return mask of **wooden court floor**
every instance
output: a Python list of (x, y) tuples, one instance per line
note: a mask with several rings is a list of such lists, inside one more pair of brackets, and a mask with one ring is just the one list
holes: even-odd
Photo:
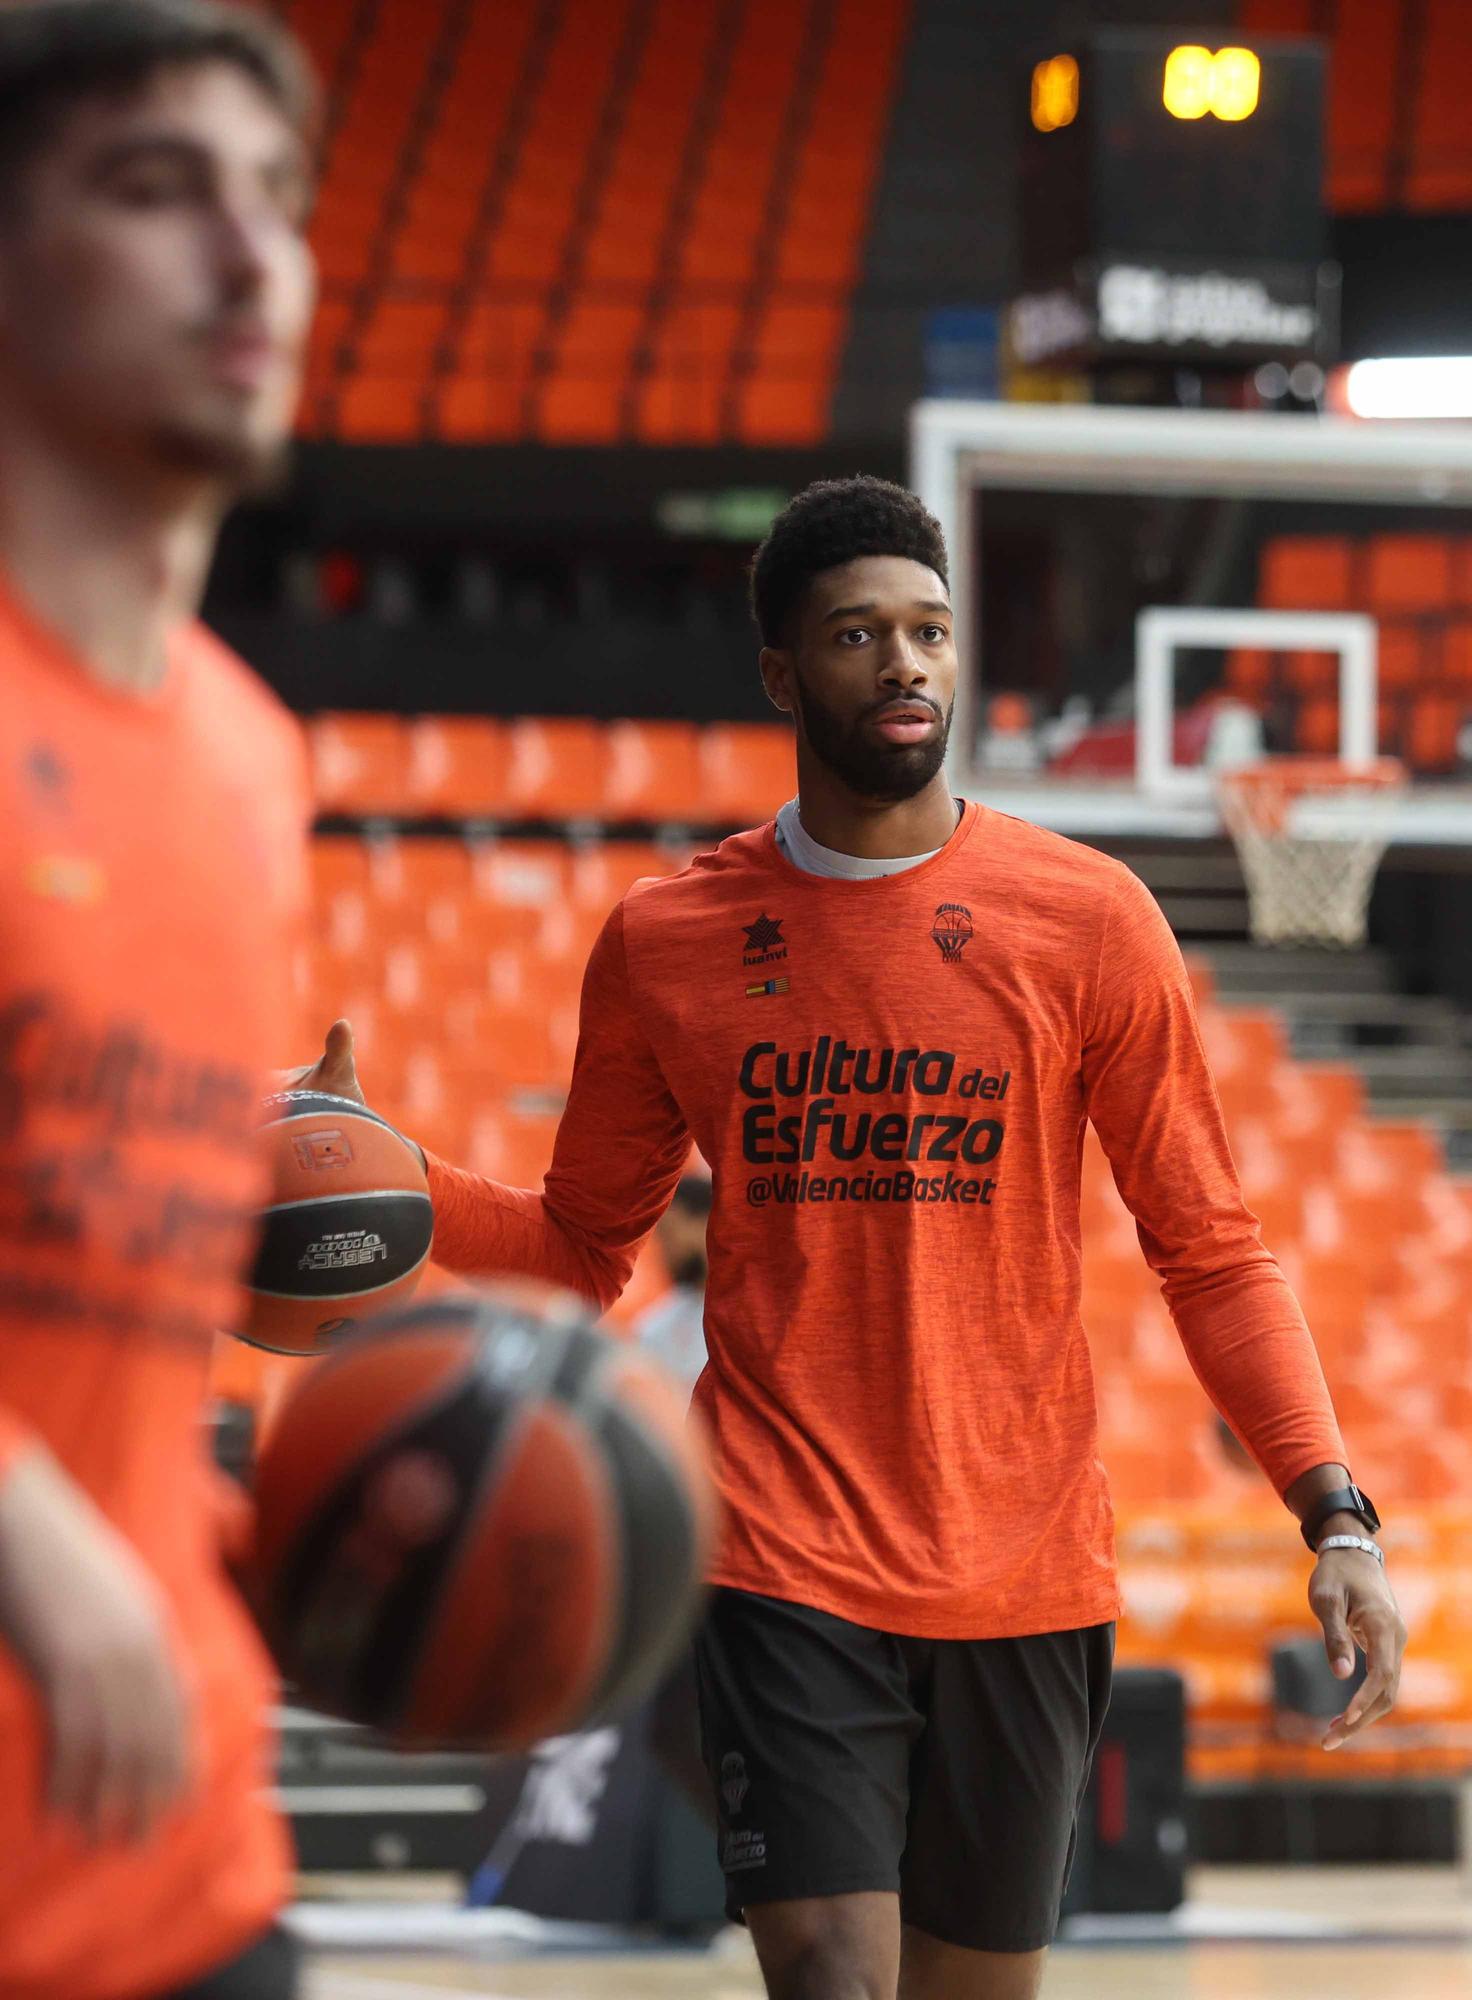
[[(1260, 1913), (1265, 1928), (1282, 1919), (1307, 1927), (1321, 1921), (1333, 1936), (1268, 1940), (1250, 1937), (1128, 1945), (1066, 1945), (1053, 1953), (1043, 2000), (1307, 2000), (1468, 2000), (1472, 1993), (1472, 1905), (1452, 1870), (1380, 1870), (1209, 1870), (1193, 1879), (1193, 1906), (1221, 1920), (1221, 1928), (1249, 1928)], [(751, 2000), (760, 2000), (762, 1987), (746, 1941), (729, 1933), (716, 1953), (482, 1959), (385, 1953), (326, 1956), (315, 1961), (307, 1988), (308, 2000), (441, 2000), (444, 1995), (478, 1996), (478, 2000)]]

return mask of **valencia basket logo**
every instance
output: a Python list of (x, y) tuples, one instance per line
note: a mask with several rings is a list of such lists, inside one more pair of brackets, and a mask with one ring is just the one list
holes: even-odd
[(940, 951), (943, 961), (951, 963), (959, 959), (973, 933), (972, 915), (968, 907), (955, 903), (943, 903), (937, 907), (930, 934)]

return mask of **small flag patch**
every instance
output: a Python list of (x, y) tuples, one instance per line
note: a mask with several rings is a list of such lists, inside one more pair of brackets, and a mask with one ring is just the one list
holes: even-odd
[(772, 978), (756, 984), (748, 985), (745, 990), (746, 997), (758, 997), (786, 993), (789, 989), (789, 979), (785, 976)]

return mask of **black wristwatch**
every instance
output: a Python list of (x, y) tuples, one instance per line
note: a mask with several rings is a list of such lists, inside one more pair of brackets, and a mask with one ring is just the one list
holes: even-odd
[(1344, 1513), (1356, 1516), (1370, 1533), (1378, 1531), (1381, 1525), (1377, 1511), (1368, 1496), (1354, 1484), (1321, 1495), (1300, 1525), (1303, 1538), (1311, 1551), (1317, 1552), (1318, 1539), (1327, 1520), (1334, 1515)]

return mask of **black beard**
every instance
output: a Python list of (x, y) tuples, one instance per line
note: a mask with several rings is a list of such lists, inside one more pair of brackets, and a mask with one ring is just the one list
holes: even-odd
[(883, 803), (902, 803), (920, 794), (941, 769), (946, 755), (955, 701), (945, 712), (941, 728), (933, 738), (918, 745), (890, 746), (864, 738), (860, 730), (870, 716), (899, 697), (890, 696), (851, 722), (844, 721), (798, 680), (798, 725), (813, 754), (856, 796)]

